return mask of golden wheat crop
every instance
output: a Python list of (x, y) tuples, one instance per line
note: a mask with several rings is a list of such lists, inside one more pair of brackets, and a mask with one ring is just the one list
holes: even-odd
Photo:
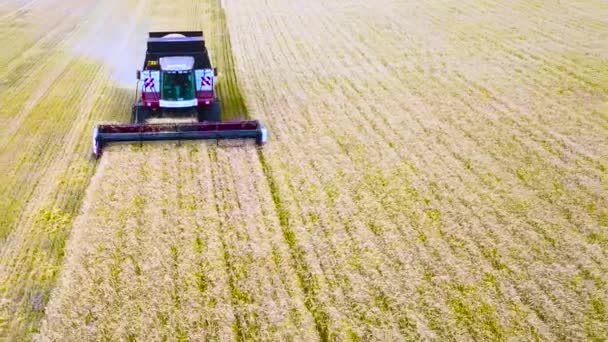
[[(0, 339), (22, 340), (37, 330), (63, 261), (65, 242), (69, 235), (72, 224), (80, 209), (84, 193), (95, 168), (95, 162), (90, 159), (90, 134), (93, 123), (102, 120), (123, 120), (128, 117), (128, 110), (132, 97), (132, 89), (126, 89), (116, 82), (120, 75), (112, 72), (112, 66), (99, 56), (99, 46), (112, 41), (115, 50), (107, 51), (105, 59), (121, 54), (125, 57), (132, 53), (122, 53), (133, 36), (133, 27), (119, 23), (113, 28), (103, 24), (112, 18), (121, 18), (120, 12), (130, 11), (131, 5), (122, 1), (40, 1), (8, 1), (0, 5), (0, 126), (0, 238)], [(141, 15), (134, 15), (132, 22), (140, 21)], [(121, 30), (121, 37), (111, 35)]]
[[(41, 340), (160, 339), (283, 340), (603, 340), (608, 338), (608, 30), (608, 5), (602, 1), (568, 2), (549, 1), (441, 0), (414, 2), (342, 0), (330, 1), (247, 0), (187, 1), (132, 0), (127, 4), (137, 12), (123, 40), (126, 49), (149, 29), (203, 29), (221, 74), (221, 95), (227, 117), (248, 116), (261, 119), (269, 128), (271, 140), (262, 150), (248, 142), (227, 143), (201, 142), (116, 145), (109, 147), (98, 164), (85, 160), (89, 125), (98, 120), (127, 119), (117, 108), (128, 108), (131, 93), (115, 87), (108, 69), (114, 58), (71, 57), (80, 38), (104, 31), (103, 19), (91, 18), (85, 25), (77, 14), (59, 25), (34, 26), (42, 40), (28, 48), (25, 38), (34, 34), (2, 25), (0, 39), (14, 48), (0, 52), (0, 77), (13, 80), (0, 97), (0, 173), (8, 175), (0, 182), (2, 235), (1, 312), (6, 336), (16, 338), (34, 333)], [(0, 17), (18, 21), (20, 5), (43, 11), (51, 0), (35, 4), (0, 4)], [(85, 1), (77, 7), (85, 14), (96, 10), (108, 16), (123, 5), (117, 1), (100, 4)], [(40, 52), (45, 41), (55, 47), (43, 65), (26, 58)], [(75, 37), (61, 38), (62, 26)]]

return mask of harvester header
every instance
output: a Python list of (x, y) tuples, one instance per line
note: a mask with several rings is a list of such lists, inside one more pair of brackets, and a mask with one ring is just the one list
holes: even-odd
[(251, 120), (249, 121), (235, 121), (215, 122), (168, 124), (163, 123), (155, 124), (121, 124), (99, 125), (94, 128), (93, 135), (93, 155), (100, 156), (104, 145), (113, 142), (135, 142), (173, 140), (193, 140), (216, 139), (254, 139), (260, 145), (266, 144), (267, 138), (267, 130), (258, 120)]

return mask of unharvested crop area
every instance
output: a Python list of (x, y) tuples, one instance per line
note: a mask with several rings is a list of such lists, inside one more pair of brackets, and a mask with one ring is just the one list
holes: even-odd
[[(381, 340), (605, 340), (608, 336), (608, 6), (605, 1), (561, 1), (431, 0), (426, 2), (339, 0), (162, 1), (158, 0), (104, 1), (13, 0), (0, 4), (0, 225), (0, 337), (9, 339), (94, 340), (220, 339)], [(262, 150), (250, 143), (200, 142), (110, 146), (98, 162), (88, 159), (90, 125), (98, 121), (126, 121), (133, 94), (128, 76), (138, 65), (146, 30), (204, 29), (219, 71), (226, 117), (250, 116), (261, 119), (271, 131), (271, 141)]]

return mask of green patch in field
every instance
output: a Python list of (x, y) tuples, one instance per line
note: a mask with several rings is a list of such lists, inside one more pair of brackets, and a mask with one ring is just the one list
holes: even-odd
[(34, 217), (34, 225), (39, 228), (37, 231), (41, 236), (46, 236), (47, 239), (48, 249), (55, 252), (54, 254), (58, 256), (62, 256), (65, 243), (66, 228), (70, 226), (74, 218), (74, 215), (56, 208), (41, 208)]
[(505, 264), (503, 264), (500, 260), (500, 256), (497, 249), (495, 248), (484, 248), (483, 250), (482, 248), (482, 253), (487, 260), (489, 260), (493, 268), (497, 270), (501, 270), (506, 268)]
[(596, 318), (598, 320), (602, 321), (606, 321), (606, 306), (604, 302), (600, 299), (596, 297), (592, 297), (590, 300), (590, 314)]
[(536, 177), (539, 175), (539, 171), (530, 169), (524, 168), (520, 168), (514, 171), (517, 177), (520, 181), (525, 182), (529, 181), (531, 178)]
[(486, 172), (488, 173), (481, 174), (480, 177), (483, 183), (487, 185), (487, 186), (494, 187), (500, 183), (501, 179), (501, 178), (494, 174), (490, 172)]
[(210, 15), (214, 24), (207, 30), (212, 32), (210, 42), (211, 57), (214, 61), (214, 65), (219, 69), (219, 78), (216, 87), (217, 92), (221, 102), (223, 120), (248, 118), (249, 116), (245, 101), (240, 88), (236, 71), (234, 58), (232, 54), (232, 47), (225, 14), (221, 5), (221, 1), (213, 0), (214, 5), (210, 6), (213, 12)]
[(194, 249), (197, 254), (201, 254), (203, 251), (204, 244), (203, 239), (199, 236), (197, 236), (194, 241), (193, 244)]
[(608, 320), (606, 304), (601, 298), (594, 295), (591, 295), (585, 311), (585, 331), (588, 339), (594, 341), (605, 341), (605, 338), (608, 334)]
[(601, 276), (594, 274), (592, 270), (581, 265), (578, 266), (578, 271), (575, 275), (572, 282), (576, 282), (577, 283), (581, 280), (592, 281), (596, 287), (601, 288), (605, 288), (603, 287), (607, 284), (606, 283), (602, 278)]
[(599, 225), (604, 227), (608, 227), (608, 212), (603, 212), (598, 215), (598, 219)]
[(531, 206), (531, 204), (526, 199), (522, 199), (512, 198), (507, 200), (506, 200), (504, 204), (504, 208), (508, 211), (512, 213), (523, 215), (525, 215), (528, 211)]
[(144, 207), (146, 201), (145, 197), (139, 194), (136, 194), (132, 199), (132, 204), (137, 211), (142, 211)]
[(464, 159), (462, 162), (464, 167), (468, 170), (472, 170), (473, 166), (473, 164), (472, 160), (468, 159)]
[(426, 242), (427, 241), (427, 237), (425, 233), (424, 235), (424, 232), (420, 231), (418, 233), (418, 239), (423, 242)]
[(603, 230), (598, 229), (592, 232), (591, 232), (586, 235), (586, 238), (589, 243), (603, 245), (601, 246), (608, 247), (608, 234)]
[(382, 224), (377, 222), (371, 221), (369, 223), (368, 221), (367, 227), (376, 235), (380, 235), (383, 231), (384, 229)]
[(347, 261), (350, 266), (356, 269), (362, 270), (364, 262), (361, 259), (360, 255), (353, 253), (351, 253), (348, 257)]
[(602, 190), (608, 192), (608, 173), (604, 171), (604, 172), (601, 176), (601, 177), (600, 181)]
[(310, 211), (306, 214), (305, 218), (309, 223), (313, 224), (317, 224), (319, 220), (319, 215), (316, 213), (312, 211)]
[(323, 186), (323, 190), (332, 206), (333, 205), (335, 205), (335, 202), (339, 195), (340, 195), (338, 187), (332, 182), (328, 182)]
[(441, 213), (438, 209), (434, 209), (433, 208), (429, 209), (426, 209), (425, 212), (426, 215), (429, 220), (434, 223), (434, 222), (438, 222), (441, 221), (441, 217), (442, 217)]
[(447, 303), (450, 310), (459, 324), (463, 325), (473, 337), (474, 339), (489, 340), (504, 340), (507, 331), (502, 326), (499, 321), (498, 315), (494, 306), (483, 302), (476, 296), (474, 290), (469, 289), (465, 291), (459, 291), (461, 295), (451, 295)]
[[(564, 54), (563, 57), (569, 60), (579, 68), (571, 71), (577, 75), (577, 80), (584, 82), (595, 90), (603, 93), (608, 94), (608, 59), (597, 55), (589, 54), (584, 54), (578, 51), (571, 51)], [(580, 72), (585, 69), (585, 72)]]

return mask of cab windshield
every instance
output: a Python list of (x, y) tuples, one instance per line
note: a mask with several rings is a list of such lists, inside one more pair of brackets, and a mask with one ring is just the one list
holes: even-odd
[(176, 101), (191, 100), (195, 98), (194, 83), (193, 75), (191, 71), (176, 71), (174, 72), (163, 72), (162, 87), (162, 99), (169, 101)]

